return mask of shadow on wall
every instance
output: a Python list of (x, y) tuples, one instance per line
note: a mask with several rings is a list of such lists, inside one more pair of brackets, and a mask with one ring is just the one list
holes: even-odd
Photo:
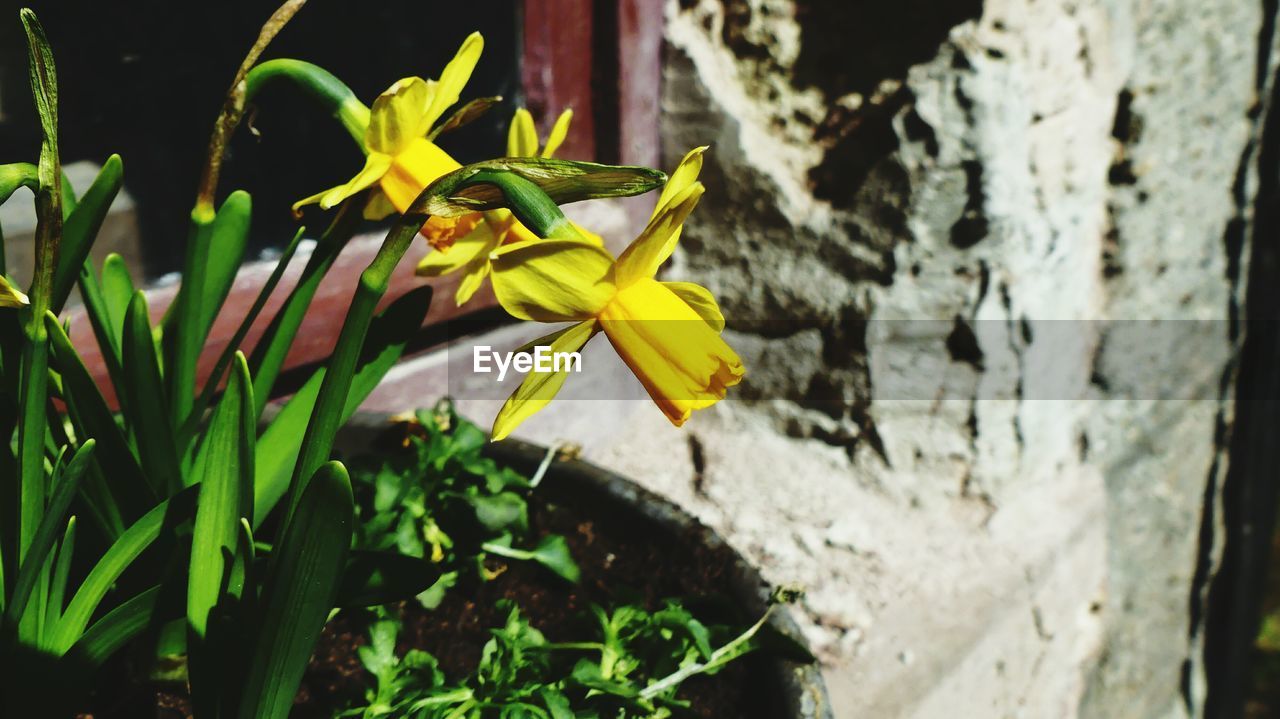
[[(877, 163), (899, 147), (891, 119), (912, 99), (902, 84), (910, 67), (933, 59), (954, 26), (981, 16), (982, 0), (957, 0), (941, 3), (924, 0), (901, 0), (886, 3), (869, 0), (797, 0), (795, 18), (801, 29), (800, 50), (793, 69), (793, 82), (800, 87), (815, 87), (824, 93), (828, 112), (815, 132), (815, 140), (826, 149), (824, 160), (809, 173), (816, 197), (834, 202), (856, 190)], [(743, 2), (728, 2), (725, 7), (724, 42), (739, 55), (766, 62), (770, 59), (768, 47), (752, 43), (744, 31), (753, 11)]]

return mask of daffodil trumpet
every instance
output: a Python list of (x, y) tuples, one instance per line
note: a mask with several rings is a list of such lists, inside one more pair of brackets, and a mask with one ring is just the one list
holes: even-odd
[[(599, 246), (581, 240), (557, 239), (517, 242), (498, 248), (492, 255), (494, 290), (501, 305), (516, 318), (540, 322), (573, 324), (531, 344), (550, 347), (551, 352), (577, 352), (595, 335), (602, 332), (669, 420), (680, 427), (694, 411), (711, 406), (725, 397), (728, 388), (740, 382), (745, 373), (741, 359), (720, 337), (725, 323), (714, 297), (704, 288), (693, 283), (657, 281), (655, 274), (676, 248), (684, 222), (705, 190), (697, 179), (705, 147), (688, 153), (665, 186), (650, 221), (638, 238), (617, 258)], [(567, 371), (531, 371), (498, 413), (492, 432), (494, 441), (508, 436), (520, 423), (549, 404), (565, 382)]]
[[(485, 222), (448, 246), (438, 245), (419, 264), (415, 272), (421, 276), (434, 277), (458, 271), (463, 275), (455, 293), (456, 304), (460, 306), (466, 303), (482, 285), (491, 272), (489, 255), (500, 246), (509, 242), (538, 238), (509, 209), (496, 209), (484, 212)], [(518, 108), (514, 114), (508, 132), (507, 157), (552, 157), (567, 137), (573, 115), (572, 109), (563, 111), (556, 121), (544, 144), (540, 148), (537, 131), (531, 114), (525, 108)], [(512, 188), (503, 191), (509, 203), (519, 203), (512, 193), (519, 190)], [(598, 241), (600, 239), (575, 227), (578, 235)], [(545, 229), (542, 237), (551, 236)]]
[[(367, 219), (382, 219), (396, 212), (404, 214), (418, 195), (434, 180), (460, 167), (460, 163), (435, 144), (433, 130), (446, 111), (457, 103), (483, 50), (483, 37), (478, 33), (471, 33), (435, 81), (411, 76), (397, 81), (374, 101), (362, 136), (358, 140), (366, 154), (365, 166), (348, 182), (312, 195), (293, 204), (295, 211), (308, 204), (317, 204), (323, 209), (331, 209), (350, 198), (371, 189), (363, 213)], [(425, 223), (422, 229), (427, 238), (447, 241), (459, 221)]]

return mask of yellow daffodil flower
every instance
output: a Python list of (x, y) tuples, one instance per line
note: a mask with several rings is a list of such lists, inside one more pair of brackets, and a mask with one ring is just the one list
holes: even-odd
[[(494, 289), (501, 305), (517, 318), (542, 322), (575, 322), (572, 326), (531, 343), (537, 346), (549, 346), (552, 353), (578, 351), (597, 333), (602, 331), (671, 422), (680, 427), (695, 410), (705, 408), (724, 398), (727, 388), (740, 382), (745, 372), (740, 358), (720, 337), (725, 321), (712, 294), (694, 283), (657, 281), (654, 275), (677, 246), (683, 223), (705, 190), (697, 179), (705, 147), (688, 152), (664, 189), (646, 229), (618, 258), (591, 242), (570, 240), (521, 241), (500, 247), (492, 255)], [(500, 441), (526, 419), (546, 406), (564, 383), (569, 368), (560, 371), (531, 371), (499, 412), (491, 434)]]
[[(447, 109), (456, 104), (483, 50), (483, 37), (478, 33), (471, 33), (441, 74), (439, 80), (424, 80), (417, 76), (399, 80), (377, 98), (372, 107), (364, 143), (367, 156), (364, 168), (347, 183), (313, 195), (294, 204), (294, 211), (307, 204), (318, 203), (323, 209), (330, 209), (351, 197), (377, 184), (363, 213), (367, 219), (381, 219), (395, 212), (405, 212), (423, 189), (436, 179), (460, 167), (459, 163), (426, 136)], [(479, 223), (479, 214), (454, 219), (432, 217), (423, 228), (423, 233), (433, 245), (447, 246), (454, 236), (467, 233)]]
[[(491, 272), (490, 254), (505, 243), (539, 239), (518, 221), (509, 210), (499, 209), (485, 214), (485, 222), (449, 246), (438, 246), (419, 263), (415, 272), (420, 276), (435, 277), (461, 270), (463, 277), (454, 296), (459, 307), (467, 302), (482, 285)], [(507, 157), (552, 157), (567, 136), (573, 114), (572, 110), (565, 110), (559, 117), (540, 151), (537, 134), (532, 115), (525, 109), (519, 108), (514, 115), (508, 131)]]
[(4, 276), (0, 275), (0, 308), (16, 308), (26, 306), (30, 304), (29, 299), (26, 294), (11, 285)]

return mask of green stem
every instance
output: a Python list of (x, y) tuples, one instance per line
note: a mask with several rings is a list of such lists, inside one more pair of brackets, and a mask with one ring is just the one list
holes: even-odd
[[(20, 568), (46, 509), (47, 492), (44, 462), (49, 348), (44, 316), (50, 306), (62, 232), (62, 177), (58, 155), (57, 84), (54, 61), (43, 29), (31, 9), (22, 9), (20, 15), (27, 36), (31, 86), (41, 124), (42, 142), (37, 168), (38, 188), (37, 193), (36, 263), (31, 291), (31, 306), (24, 310), (24, 329), (27, 340), (23, 353), (19, 406), (18, 462), (20, 481), (18, 564)], [(30, 609), (20, 618), (19, 636), (32, 638), (40, 635), (48, 571), (46, 567), (37, 584)]]
[(335, 76), (319, 66), (300, 60), (283, 58), (266, 61), (253, 68), (246, 77), (245, 99), (249, 103), (267, 86), (283, 80), (295, 85), (340, 122), (363, 152), (367, 152), (365, 145), (365, 136), (369, 121), (370, 110), (357, 98), (352, 90)]
[[(396, 222), (368, 267), (363, 271), (322, 382), (312, 414), (306, 430), (290, 484), (282, 531), (288, 527), (295, 508), (309, 478), (328, 460), (337, 431), (341, 423), (358, 361), (377, 305), (386, 292), (392, 272), (408, 250), (427, 216), (419, 209), (420, 201)], [(419, 200), (429, 192), (425, 189)]]
[(657, 697), (691, 677), (711, 669), (715, 669), (732, 657), (737, 656), (736, 652), (756, 635), (769, 618), (773, 610), (772, 605), (756, 623), (736, 638), (713, 652), (705, 663), (694, 663), (681, 668), (666, 677), (651, 684), (641, 690), (639, 697), (647, 701)]

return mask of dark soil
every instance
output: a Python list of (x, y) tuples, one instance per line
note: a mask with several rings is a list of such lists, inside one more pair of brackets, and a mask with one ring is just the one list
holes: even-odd
[[(644, 520), (625, 516), (604, 516), (594, 507), (574, 506), (584, 498), (557, 497), (554, 482), (549, 481), (530, 502), (531, 524), (539, 534), (558, 533), (566, 538), (583, 573), (581, 584), (573, 586), (530, 562), (492, 562), (490, 568), (501, 573), (489, 582), (463, 581), (451, 590), (437, 611), (425, 611), (415, 601), (402, 605), (401, 650), (420, 647), (434, 655), (450, 678), (468, 674), (476, 665), (490, 629), (503, 626), (507, 614), (494, 606), (502, 599), (513, 600), (550, 641), (582, 640), (593, 635), (594, 620), (588, 612), (592, 602), (606, 606), (636, 601), (657, 609), (665, 598), (678, 597), (705, 622), (745, 626), (756, 618), (741, 615), (724, 592), (729, 591), (731, 554), (726, 550), (707, 550), (695, 528), (685, 537), (658, 536)], [(329, 719), (335, 711), (362, 697), (369, 681), (356, 656), (356, 647), (366, 643), (361, 617), (347, 611), (333, 620), (324, 630), (291, 714), (298, 719)], [(696, 677), (684, 683), (680, 696), (693, 704), (690, 716), (705, 719), (777, 719), (783, 714), (766, 659), (753, 654), (712, 677)], [(123, 697), (119, 683), (96, 697), (97, 711), (79, 716), (95, 719), (182, 719), (188, 716), (185, 692), (174, 688), (136, 686)]]

